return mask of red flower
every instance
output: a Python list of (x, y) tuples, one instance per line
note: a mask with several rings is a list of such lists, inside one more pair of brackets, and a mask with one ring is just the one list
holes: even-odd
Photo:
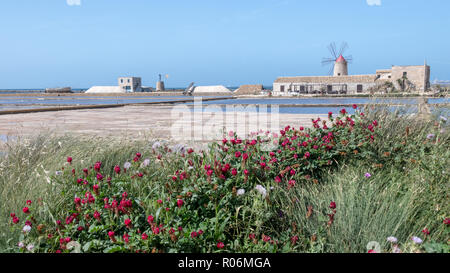
[(31, 200), (27, 200), (26, 203), (27, 205), (31, 205), (32, 201)]
[(277, 183), (281, 183), (282, 180), (281, 179), (278, 175), (275, 179), (276, 184)]
[(100, 170), (102, 163), (101, 162), (97, 162), (94, 164), (94, 168), (96, 171), (100, 171)]
[(127, 219), (124, 220), (124, 223), (127, 228), (130, 228), (131, 226), (131, 220), (127, 218)]
[(357, 105), (355, 104), (354, 103), (352, 107), (354, 108), (352, 109), (357, 109)]
[(129, 242), (129, 236), (126, 232), (123, 236), (123, 239), (126, 244), (130, 243)]
[(430, 235), (430, 233), (428, 229), (426, 228), (422, 230), (422, 233), (425, 235)]
[(191, 238), (196, 238), (198, 236), (197, 232), (193, 231), (192, 233), (191, 231)]
[(447, 219), (444, 219), (443, 223), (447, 225), (450, 225), (450, 218), (445, 218)]
[(114, 168), (114, 172), (117, 174), (120, 174), (121, 170), (120, 166), (116, 165)]
[(237, 169), (233, 168), (232, 171), (232, 175), (235, 176), (236, 176), (238, 172), (237, 173)]
[(102, 181), (103, 179), (103, 175), (99, 173), (98, 173), (96, 177), (98, 181)]
[(23, 213), (27, 213), (26, 214), (30, 213), (30, 212), (28, 207), (25, 207), (22, 209)]
[(95, 219), (100, 220), (101, 216), (99, 212), (97, 211), (95, 211), (93, 216), (94, 216)]
[(70, 165), (72, 162), (72, 157), (67, 157), (67, 161)]
[(244, 161), (248, 159), (248, 157), (249, 157), (247, 153), (244, 153), (243, 155), (243, 159)]
[(340, 113), (344, 115), (347, 113), (345, 108), (341, 110)]
[(13, 223), (16, 224), (19, 222), (19, 218), (17, 217), (13, 217)]
[(336, 203), (335, 202), (331, 202), (329, 207), (331, 208), (329, 209), (336, 209)]
[(306, 152), (304, 156), (306, 159), (310, 157), (311, 154), (308, 152)]
[(177, 200), (177, 205), (180, 209), (182, 205), (183, 205), (184, 201), (180, 199)]
[(140, 158), (142, 156), (141, 153), (137, 152), (139, 153), (136, 153), (136, 157)]
[(191, 148), (189, 148), (187, 152), (189, 153), (187, 154), (190, 154), (194, 152), (195, 151)]
[(246, 169), (245, 168), (244, 173), (247, 177), (249, 175), (249, 171)]
[(374, 250), (372, 249), (367, 252), (369, 253), (378, 253)]
[(217, 248), (222, 249), (223, 249), (225, 245), (224, 244), (223, 242), (218, 242), (217, 244)]
[(148, 238), (148, 235), (144, 232), (142, 235), (142, 239), (145, 240), (149, 239)]
[(235, 151), (235, 157), (238, 158), (241, 156), (241, 152), (237, 151), (236, 153)]
[(153, 223), (154, 219), (155, 218), (151, 215), (149, 216), (148, 216), (147, 220), (149, 224)]

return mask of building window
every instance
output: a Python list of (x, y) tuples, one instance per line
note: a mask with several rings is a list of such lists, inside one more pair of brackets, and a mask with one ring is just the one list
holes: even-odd
[(285, 91), (285, 87), (286, 86), (282, 85), (280, 87), (280, 92), (284, 92)]
[(357, 85), (357, 91), (358, 93), (363, 92), (363, 85)]
[(123, 83), (123, 79), (121, 79), (121, 83)]
[(130, 83), (130, 79), (126, 80), (129, 82), (127, 83)]
[(327, 92), (332, 92), (333, 90), (333, 86), (331, 85), (327, 85)]
[(300, 91), (303, 92), (305, 91), (305, 86), (303, 85), (300, 86)]

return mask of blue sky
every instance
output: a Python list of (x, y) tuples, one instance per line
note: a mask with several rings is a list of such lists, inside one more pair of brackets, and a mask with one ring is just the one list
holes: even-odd
[(372, 74), (377, 69), (388, 68), (392, 65), (422, 65), (426, 58), (431, 67), (432, 79), (450, 80), (450, 52), (450, 0), (319, 0), (311, 1), (289, 0), (167, 0), (163, 1), (143, 0), (2, 0), (0, 11), (0, 89), (13, 88), (41, 88), (63, 86), (82, 88), (98, 85), (116, 85), (116, 77), (131, 75), (142, 77), (144, 85), (154, 86), (159, 73), (170, 74), (165, 86), (174, 87), (184, 87), (193, 81), (198, 85), (222, 84), (228, 86), (261, 83), (270, 86), (277, 76), (326, 75), (329, 68), (321, 66), (321, 58), (329, 56), (327, 45), (334, 40), (338, 45), (344, 40), (350, 45), (347, 54), (353, 55), (354, 62), (349, 66), (349, 74)]

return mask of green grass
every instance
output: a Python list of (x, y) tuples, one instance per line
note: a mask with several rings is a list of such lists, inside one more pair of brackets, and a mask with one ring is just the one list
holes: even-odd
[[(346, 160), (335, 169), (324, 172), (319, 183), (300, 184), (292, 191), (281, 191), (277, 197), (277, 205), (285, 211), (284, 225), (289, 228), (294, 222), (299, 232), (302, 245), (297, 251), (304, 252), (367, 252), (366, 245), (373, 240), (379, 242), (384, 249), (388, 248), (387, 236), (396, 236), (400, 243), (407, 242), (412, 235), (422, 237), (421, 230), (427, 227), (432, 233), (429, 240), (439, 242), (448, 242), (449, 238), (448, 228), (441, 222), (449, 216), (450, 208), (448, 200), (450, 152), (448, 126), (442, 123), (396, 115), (380, 110), (371, 112), (372, 118), (376, 118), (381, 125), (382, 138), (376, 140), (371, 150), (373, 161)], [(7, 148), (7, 156), (0, 157), (0, 252), (5, 252), (13, 243), (18, 241), (18, 234), (10, 231), (10, 212), (19, 212), (27, 199), (44, 201), (51, 207), (64, 207), (61, 189), (50, 184), (46, 179), (60, 169), (67, 156), (84, 159), (71, 167), (79, 169), (100, 160), (106, 170), (110, 170), (116, 165), (130, 160), (130, 155), (140, 151), (150, 150), (151, 142), (145, 137), (138, 140), (117, 140), (94, 138), (89, 139), (70, 136), (57, 137), (50, 135), (40, 135), (27, 140), (19, 140)], [(261, 217), (253, 215), (268, 205), (253, 202), (248, 204), (250, 208), (244, 208), (243, 222)], [(337, 204), (335, 220), (329, 228), (325, 224), (331, 211), (328, 207), (332, 200)], [(426, 136), (431, 133), (438, 135), (438, 142), (434, 145), (426, 145)], [(158, 176), (163, 177), (171, 176), (174, 166), (158, 170)], [(314, 213), (307, 218), (308, 206), (313, 206)], [(249, 232), (236, 224), (237, 232)], [(269, 230), (277, 230), (276, 226), (260, 227)], [(367, 172), (373, 174), (369, 179), (363, 175)], [(314, 235), (318, 236), (314, 243), (310, 238)], [(383, 156), (387, 151), (393, 155)]]

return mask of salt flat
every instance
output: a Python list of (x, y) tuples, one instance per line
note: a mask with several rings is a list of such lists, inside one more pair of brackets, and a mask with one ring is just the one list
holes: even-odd
[[(225, 124), (220, 123), (222, 113), (206, 113), (201, 120), (195, 120), (188, 115), (194, 115), (191, 111), (172, 113), (173, 106), (136, 106), (132, 105), (118, 108), (90, 109), (63, 111), (4, 115), (0, 116), (0, 135), (9, 136), (27, 136), (50, 132), (60, 136), (65, 134), (106, 137), (138, 137), (144, 134), (161, 139), (176, 139), (189, 134), (190, 129), (196, 130), (202, 126), (212, 123), (216, 125), (215, 130), (224, 132), (235, 131), (250, 133), (257, 125), (247, 120), (241, 115), (236, 116), (233, 112), (224, 114), (223, 120), (232, 121)], [(284, 128), (287, 124), (297, 128), (301, 126), (307, 127), (311, 126), (311, 119), (319, 117), (327, 118), (323, 115), (309, 114), (279, 114), (279, 124), (278, 129)], [(212, 133), (213, 129), (204, 129), (205, 133)], [(210, 120), (214, 115), (217, 120)], [(216, 140), (221, 138), (217, 136)]]

